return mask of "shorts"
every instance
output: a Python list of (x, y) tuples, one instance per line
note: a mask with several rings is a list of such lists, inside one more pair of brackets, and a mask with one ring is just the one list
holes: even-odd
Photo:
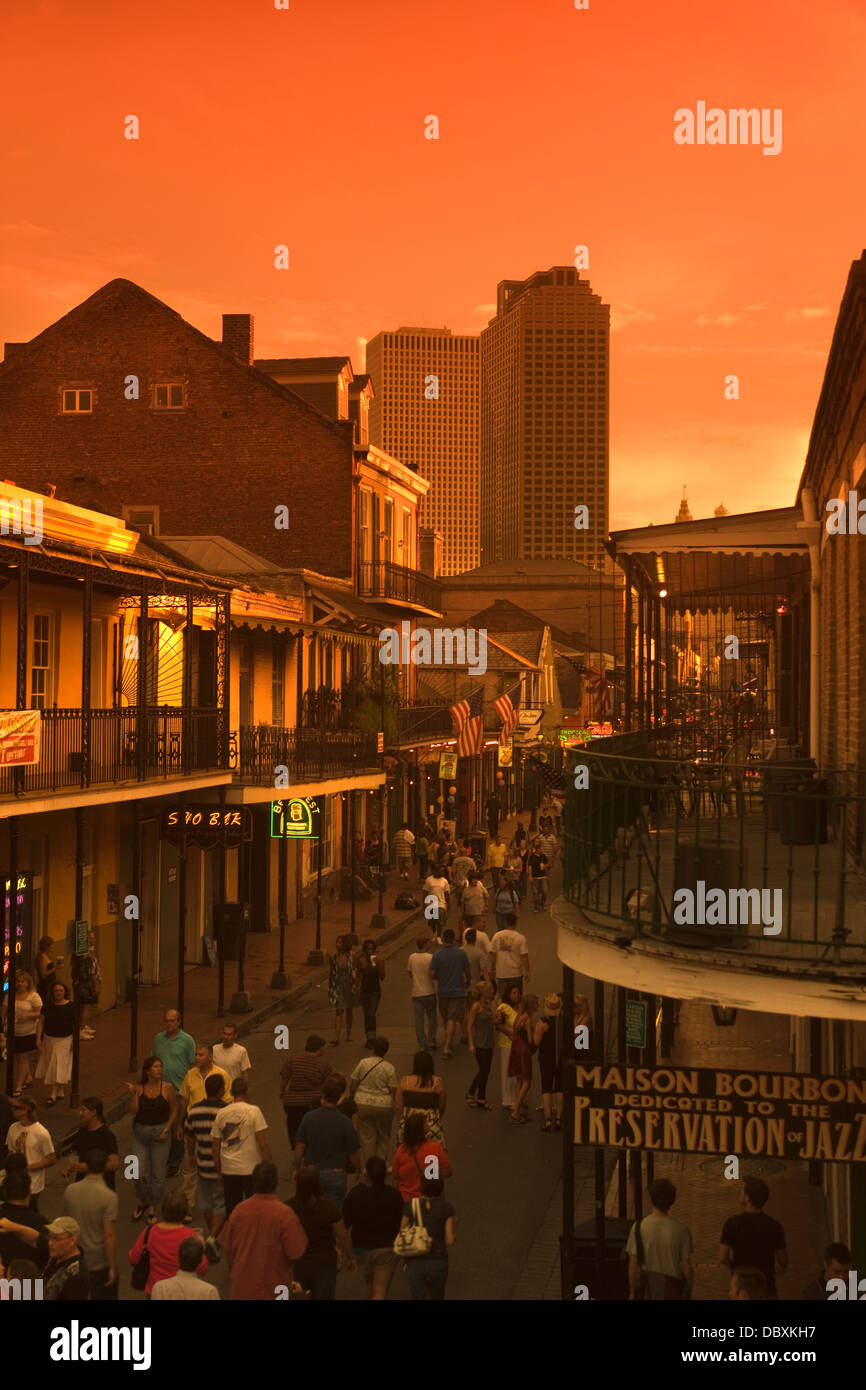
[(224, 1190), (221, 1183), (214, 1179), (206, 1179), (198, 1175), (195, 1190), (195, 1205), (202, 1214), (225, 1215), (225, 1199)]
[(465, 1016), (466, 1006), (465, 997), (448, 997), (444, 998), (440, 997), (439, 1002), (440, 1017), (445, 1024), (449, 1021), (462, 1022)]
[(17, 1054), (28, 1053), (32, 1051), (36, 1051), (36, 1034), (20, 1035), (16, 1034), (14, 1041), (14, 1052)]
[(371, 1281), (375, 1270), (384, 1268), (394, 1272), (399, 1262), (399, 1258), (391, 1247), (382, 1247), (363, 1252), (359, 1250), (358, 1254), (366, 1253), (366, 1257), (361, 1265), (360, 1271), (366, 1280)]

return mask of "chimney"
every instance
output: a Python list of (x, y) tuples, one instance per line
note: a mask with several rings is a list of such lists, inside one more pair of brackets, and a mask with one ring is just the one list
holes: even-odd
[(222, 314), (222, 342), (243, 365), (253, 366), (253, 316), (249, 314)]
[(4, 342), (4, 360), (8, 360), (27, 344), (18, 342)]

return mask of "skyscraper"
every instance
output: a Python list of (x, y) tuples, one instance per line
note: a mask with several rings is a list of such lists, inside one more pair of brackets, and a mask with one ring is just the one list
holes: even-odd
[[(573, 267), (555, 267), (520, 281), (502, 281), (497, 288), (497, 312), (481, 335), (481, 563), (514, 558), (566, 558), (589, 563), (601, 561), (608, 528), (609, 309)], [(575, 513), (577, 506), (587, 507), (587, 513)]]
[(370, 406), (370, 442), (416, 470), (432, 484), (420, 516), (420, 526), (441, 531), (444, 538), (443, 575), (457, 574), (478, 566), (480, 555), (479, 522), (479, 337), (453, 334), (446, 328), (403, 327), (394, 332), (381, 331), (367, 344), (366, 367), (375, 391)]

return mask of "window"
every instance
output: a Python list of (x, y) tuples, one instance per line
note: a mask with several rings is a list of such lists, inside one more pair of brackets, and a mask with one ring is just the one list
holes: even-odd
[(130, 527), (143, 535), (157, 535), (159, 531), (159, 506), (123, 507), (122, 514), (125, 520), (129, 523)]
[(285, 656), (283, 642), (278, 638), (274, 643), (272, 651), (272, 723), (280, 728), (284, 723), (284, 686)]
[(62, 394), (62, 413), (92, 413), (93, 401), (93, 393), (91, 389), (63, 389)]
[(172, 382), (155, 384), (152, 389), (152, 408), (160, 410), (173, 410), (185, 408), (185, 388), (183, 383)]
[(320, 839), (310, 841), (310, 874), (318, 873), (320, 855), (323, 870), (330, 866), (332, 859), (332, 844), (334, 828), (334, 796), (327, 795), (319, 798), (320, 812)]
[(31, 655), (31, 688), (30, 709), (46, 709), (51, 703), (52, 637), (52, 620), (49, 614), (34, 614)]

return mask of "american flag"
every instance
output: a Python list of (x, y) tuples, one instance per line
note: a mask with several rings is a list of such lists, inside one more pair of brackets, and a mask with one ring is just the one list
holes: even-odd
[(580, 667), (579, 672), (584, 678), (586, 692), (590, 698), (590, 708), (594, 719), (601, 721), (610, 706), (610, 687), (604, 670), (600, 668), (594, 668)]
[(457, 735), (457, 752), (459, 756), (470, 756), (482, 753), (484, 740), (483, 719), (483, 686), (479, 688), (467, 697), (459, 701), (449, 709), (455, 724)]
[(521, 691), (521, 686), (519, 682), (511, 691), (504, 694), (495, 701), (495, 708), (502, 722), (502, 727), (499, 737), (499, 744), (505, 744), (519, 724), (519, 714)]

